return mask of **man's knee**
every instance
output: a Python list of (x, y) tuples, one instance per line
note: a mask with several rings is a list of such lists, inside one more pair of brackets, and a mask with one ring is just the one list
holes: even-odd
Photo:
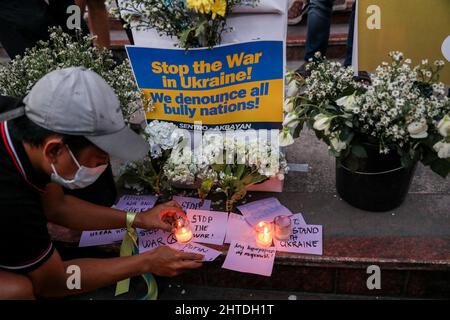
[(15, 274), (7, 272), (0, 271), (0, 300), (18, 300), (35, 299), (32, 282), (25, 276)]

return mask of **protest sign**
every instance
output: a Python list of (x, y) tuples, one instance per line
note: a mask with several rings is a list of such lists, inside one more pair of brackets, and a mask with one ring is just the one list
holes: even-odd
[(177, 243), (173, 233), (167, 232), (163, 230), (157, 229), (152, 230), (140, 230), (138, 233), (138, 243), (139, 253), (143, 253), (158, 248), (159, 246), (170, 245)]
[(276, 254), (276, 248), (261, 248), (249, 243), (234, 241), (232, 241), (229, 248), (226, 258), (222, 267), (228, 269), (240, 272), (251, 273), (266, 276), (271, 276), (273, 268), (274, 261)]
[(211, 204), (211, 200), (204, 199), (204, 200), (197, 198), (188, 197), (180, 196), (173, 196), (173, 200), (174, 200), (183, 207), (184, 210), (192, 209), (197, 210), (210, 210)]
[(147, 120), (160, 120), (173, 122), (185, 129), (194, 129), (194, 122), (201, 121), (205, 128), (214, 128), (222, 130), (235, 129), (279, 129), (283, 120), (283, 113), (282, 109), (284, 92), (283, 41), (254, 41), (242, 43), (218, 46), (213, 48), (193, 49), (187, 51), (183, 49), (168, 49), (128, 46), (127, 51), (138, 86), (145, 95), (152, 100), (155, 110), (146, 113)]
[(228, 219), (228, 213), (224, 212), (201, 210), (187, 210), (187, 216), (190, 221), (192, 231), (193, 235), (193, 239), (197, 242), (203, 243), (210, 244), (222, 245), (225, 237), (226, 231), (226, 227)]
[(274, 243), (277, 251), (283, 252), (287, 252), (307, 254), (322, 255), (323, 253), (323, 230), (321, 225), (307, 225), (297, 224), (292, 227), (292, 233), (289, 239), (281, 241), (274, 239)]
[(132, 212), (141, 212), (152, 208), (155, 204), (157, 200), (157, 197), (152, 195), (123, 195), (114, 207), (114, 208), (125, 211)]
[(215, 260), (218, 256), (220, 256), (222, 252), (193, 242), (188, 242), (190, 243), (184, 244), (177, 243), (170, 246), (173, 248), (184, 252), (186, 252), (200, 254), (204, 256), (203, 260), (202, 261), (206, 262), (210, 262)]

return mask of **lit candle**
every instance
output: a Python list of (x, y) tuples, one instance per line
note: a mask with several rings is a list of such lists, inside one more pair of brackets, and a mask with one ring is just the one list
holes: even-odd
[(270, 247), (272, 244), (272, 237), (273, 239), (272, 232), (272, 224), (268, 222), (259, 222), (256, 228), (256, 241), (258, 245), (265, 247)]
[(181, 219), (177, 220), (176, 225), (174, 232), (175, 237), (179, 243), (186, 243), (190, 241), (191, 240), (193, 236), (192, 231), (190, 227), (189, 222), (188, 220)]
[(275, 238), (279, 240), (285, 240), (289, 239), (292, 231), (291, 222), (291, 220), (289, 216), (279, 216), (274, 219)]

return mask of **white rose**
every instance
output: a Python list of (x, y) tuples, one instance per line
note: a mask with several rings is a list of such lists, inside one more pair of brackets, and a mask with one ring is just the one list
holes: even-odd
[(294, 139), (288, 128), (284, 128), (280, 133), (279, 138), (279, 145), (282, 147), (288, 146), (293, 144), (294, 143)]
[(285, 100), (283, 108), (285, 112), (290, 112), (294, 111), (294, 103), (293, 99), (288, 98), (288, 99)]
[(441, 142), (436, 143), (433, 147), (436, 152), (438, 153), (438, 157), (444, 159), (450, 158), (450, 143), (446, 143), (441, 141)]
[(448, 115), (447, 115), (438, 123), (437, 127), (439, 131), (440, 134), (444, 137), (448, 137), (450, 134), (450, 116)]
[(284, 127), (295, 128), (299, 124), (300, 120), (298, 119), (298, 115), (294, 112), (290, 112), (286, 114), (284, 119), (283, 124)]
[(428, 126), (426, 123), (426, 121), (418, 121), (411, 123), (407, 128), (408, 132), (409, 132), (411, 137), (416, 139), (420, 139), (425, 138), (428, 136), (427, 129), (428, 131)]
[(329, 117), (323, 114), (320, 114), (314, 117), (315, 122), (313, 126), (314, 129), (320, 131), (325, 131), (325, 132), (329, 131), (329, 128), (331, 123), (332, 117)]
[(345, 96), (337, 100), (336, 103), (339, 106), (343, 107), (345, 111), (349, 112), (353, 112), (354, 108), (355, 110), (356, 105), (355, 92), (354, 94), (347, 96)]
[(297, 82), (296, 80), (292, 80), (288, 85), (286, 96), (287, 94), (287, 97), (292, 97), (297, 95), (299, 90), (298, 85), (297, 87)]
[(347, 148), (347, 144), (339, 139), (339, 134), (336, 134), (330, 141), (331, 144), (334, 150), (339, 153), (340, 152), (343, 150), (344, 150)]

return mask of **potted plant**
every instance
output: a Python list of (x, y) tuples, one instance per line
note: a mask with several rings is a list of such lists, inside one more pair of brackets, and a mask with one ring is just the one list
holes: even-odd
[(405, 59), (401, 52), (390, 52), (391, 63), (383, 62), (370, 77), (370, 81), (359, 81), (353, 77), (353, 69), (342, 67), (340, 63), (326, 60), (317, 55), (317, 61), (307, 65), (311, 75), (305, 79), (296, 74), (290, 74), (288, 92), (291, 96), (285, 102), (285, 114), (284, 127), (280, 136), (281, 146), (292, 144), (305, 125), (314, 131), (317, 137), (328, 145), (330, 153), (336, 157), (336, 185), (339, 195), (352, 206), (371, 211), (387, 211), (397, 207), (404, 201), (410, 186), (416, 164), (421, 162), (443, 177), (447, 176), (450, 170), (450, 104), (444, 84), (438, 82), (440, 72), (444, 64), (441, 60), (431, 65), (424, 59), (419, 66), (411, 67), (411, 59)]

